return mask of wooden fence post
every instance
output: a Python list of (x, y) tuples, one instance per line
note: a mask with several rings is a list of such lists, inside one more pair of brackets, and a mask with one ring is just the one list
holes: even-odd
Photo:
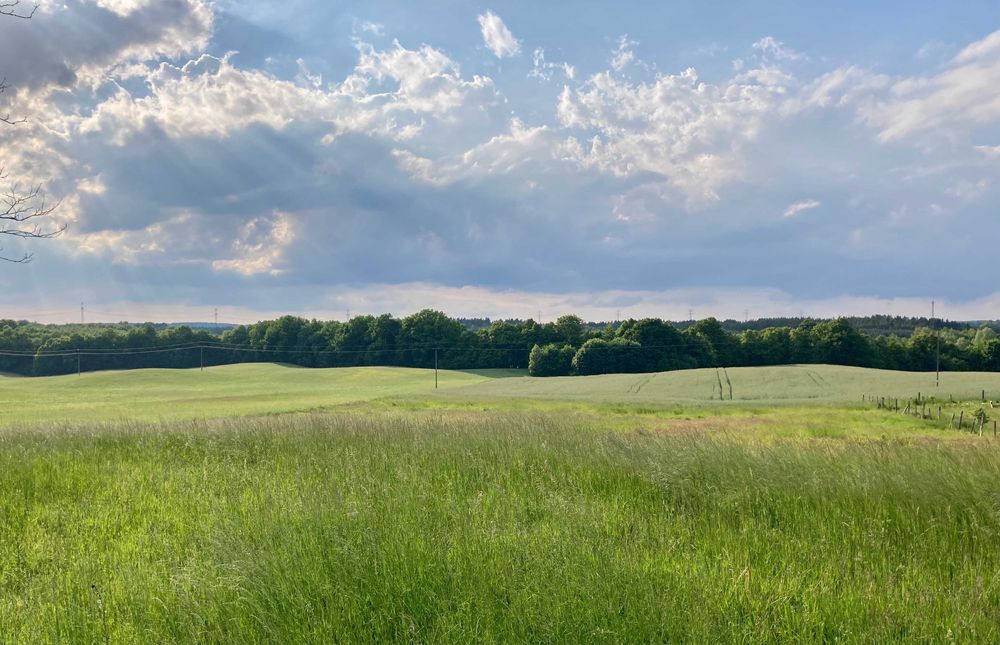
[(964, 410), (960, 410), (959, 420), (959, 424), (958, 428), (960, 431), (963, 427), (964, 414)]

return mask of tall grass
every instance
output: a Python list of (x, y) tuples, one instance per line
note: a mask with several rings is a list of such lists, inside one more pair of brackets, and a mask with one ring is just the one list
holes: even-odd
[(319, 415), (154, 426), (127, 424), (0, 434), (0, 643), (656, 642), (775, 643), (997, 642), (998, 638), (1000, 450), (989, 442), (770, 439), (762, 442), (703, 434), (622, 433), (544, 413), (492, 413)]

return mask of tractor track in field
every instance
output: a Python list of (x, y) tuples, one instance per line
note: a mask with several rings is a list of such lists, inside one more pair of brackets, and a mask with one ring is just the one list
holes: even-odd
[(638, 394), (642, 389), (646, 385), (653, 379), (655, 375), (646, 377), (639, 382), (628, 388), (628, 393), (633, 394)]

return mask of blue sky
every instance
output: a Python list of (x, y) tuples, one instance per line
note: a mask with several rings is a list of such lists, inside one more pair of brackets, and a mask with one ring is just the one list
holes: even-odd
[(0, 265), (0, 279), (17, 286), (0, 307), (0, 317), (27, 317), (49, 322), (78, 319), (81, 300), (94, 320), (192, 319), (251, 320), (286, 312), (331, 319), (351, 313), (408, 313), (430, 305), (454, 315), (552, 318), (575, 311), (588, 318), (775, 315), (926, 314), (932, 298), (949, 318), (1000, 318), (996, 241), (1000, 238), (1000, 9), (995, 2), (815, 3), (395, 2), (254, 2), (186, 0), (71, 0), (42, 3), (32, 21), (0, 20), (0, 65), (10, 84), (3, 111), (30, 117), (28, 123), (0, 130), (8, 184), (43, 184), (67, 230), (60, 239), (23, 245), (5, 240), (3, 254), (36, 253), (31, 265)]

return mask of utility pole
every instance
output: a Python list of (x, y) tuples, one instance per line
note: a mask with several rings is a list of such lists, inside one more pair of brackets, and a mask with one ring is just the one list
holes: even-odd
[(84, 303), (85, 302), (81, 301), (80, 308), (80, 321), (81, 325), (85, 323), (84, 310)]
[(435, 389), (438, 389), (438, 350), (439, 349), (435, 348), (434, 357), (434, 365), (435, 385)]
[(218, 324), (218, 310), (216, 307), (214, 310), (214, 324), (217, 328)]
[(935, 328), (936, 344), (936, 387), (939, 387), (940, 379), (940, 332), (939, 325), (935, 325), (935, 301), (932, 300), (932, 308), (931, 325)]

